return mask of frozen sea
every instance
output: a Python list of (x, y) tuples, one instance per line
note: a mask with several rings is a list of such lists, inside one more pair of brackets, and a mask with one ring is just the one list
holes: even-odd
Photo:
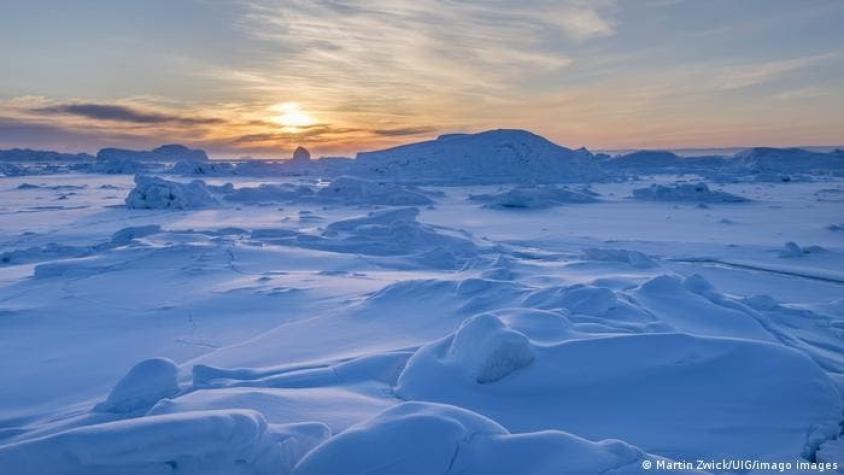
[[(634, 198), (635, 189), (700, 181), (690, 176), (641, 177), (634, 181), (568, 187), (569, 194), (514, 196), (510, 186), (411, 187), (330, 199), (318, 191), (327, 184), (312, 178), (249, 179), (233, 177), (206, 180), (210, 186), (232, 182), (235, 191), (270, 184), (279, 194), (232, 196), (233, 191), (209, 186), (214, 201), (192, 209), (129, 209), (124, 202), (134, 186), (131, 175), (64, 174), (0, 178), (0, 474), (260, 473), (267, 474), (545, 474), (648, 473), (670, 461), (739, 460), (844, 464), (844, 401), (844, 178), (827, 178), (805, 182), (711, 184), (703, 199), (658, 193), (654, 199)], [(756, 466), (740, 473), (769, 473)]]

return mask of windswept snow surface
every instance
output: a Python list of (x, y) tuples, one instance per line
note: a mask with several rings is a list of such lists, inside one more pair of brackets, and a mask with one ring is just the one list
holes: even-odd
[[(686, 166), (671, 155), (598, 158), (513, 131), (500, 131), (478, 148), (478, 136), (447, 136), (431, 142), (360, 157), (368, 173), (262, 179), (231, 173), (238, 167), (181, 158), (169, 175), (51, 174), (0, 177), (0, 474), (421, 474), (602, 474), (669, 473), (657, 467), (699, 460), (745, 460), (839, 464), (825, 473), (844, 468), (844, 236), (842, 232), (844, 181), (833, 174), (802, 181), (720, 180), (664, 173), (666, 167)], [(613, 173), (632, 168), (636, 177), (570, 184), (541, 185), (548, 153), (577, 160), (618, 160)], [(765, 151), (744, 157), (768, 173), (793, 173)], [(481, 156), (501, 155), (473, 183), (449, 186), (470, 179)], [(460, 152), (453, 167), (440, 167), (445, 142)], [(567, 180), (592, 168), (549, 169)], [(503, 181), (520, 166), (526, 171), (517, 180)], [(504, 148), (502, 134), (523, 144)], [(686, 466), (670, 473), (694, 473)]]

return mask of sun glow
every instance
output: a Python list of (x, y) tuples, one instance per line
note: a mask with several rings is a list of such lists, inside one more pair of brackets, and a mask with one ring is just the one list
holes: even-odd
[(271, 109), (277, 114), (270, 119), (275, 123), (281, 126), (286, 130), (292, 132), (297, 132), (300, 128), (312, 125), (316, 122), (308, 114), (304, 112), (299, 104), (295, 102), (286, 102), (274, 105)]

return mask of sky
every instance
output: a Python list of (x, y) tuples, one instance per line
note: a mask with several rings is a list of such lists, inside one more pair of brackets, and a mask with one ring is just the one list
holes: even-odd
[(844, 0), (356, 0), (2, 0), (0, 10), (0, 148), (22, 147), (91, 153), (102, 147), (150, 148), (163, 143), (180, 143), (208, 150), (215, 157), (285, 158), (300, 144), (319, 156), (346, 155), (434, 137), (443, 133), (504, 128), (528, 129), (564, 146), (599, 150), (844, 144)]

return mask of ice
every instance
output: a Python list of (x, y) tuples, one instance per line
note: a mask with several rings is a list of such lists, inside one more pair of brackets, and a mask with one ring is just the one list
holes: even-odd
[(588, 260), (610, 262), (619, 262), (626, 263), (635, 268), (650, 268), (656, 265), (655, 261), (646, 255), (638, 251), (623, 249), (601, 248), (588, 248), (583, 251), (584, 258)]
[(433, 200), (420, 192), (384, 182), (378, 182), (349, 177), (338, 177), (325, 187), (319, 189), (316, 196), (319, 201), (326, 202), (332, 202), (340, 204), (363, 204), (401, 206), (421, 206), (433, 204)]
[(282, 201), (287, 201), (298, 202), (306, 199), (314, 195), (314, 190), (307, 186), (288, 184), (262, 184), (256, 187), (243, 187), (232, 190), (224, 194), (224, 199), (228, 201), (243, 203), (256, 203)]
[(598, 201), (594, 194), (587, 191), (575, 191), (553, 186), (535, 186), (531, 187), (521, 186), (500, 193), (477, 195), (471, 195), (469, 199), (484, 203), (485, 207), (497, 209), (517, 208), (540, 209), (575, 203), (590, 203)]
[(182, 210), (207, 208), (215, 206), (219, 203), (209, 192), (203, 181), (195, 180), (186, 184), (162, 179), (158, 177), (143, 175), (135, 175), (135, 186), (125, 200), (127, 207), (134, 209), (175, 209)]
[(337, 221), (328, 225), (320, 235), (300, 235), (295, 238), (295, 244), (305, 247), (335, 252), (356, 253), (377, 256), (404, 256), (433, 267), (452, 268), (475, 256), (478, 252), (473, 242), (452, 231), (420, 223), (417, 219), (419, 211), (416, 207), (371, 212), (366, 216)]
[(692, 201), (708, 203), (735, 203), (748, 201), (746, 198), (722, 191), (713, 191), (704, 183), (689, 184), (687, 183), (678, 183), (673, 185), (660, 185), (654, 184), (646, 188), (641, 188), (633, 190), (633, 196), (635, 199), (656, 201)]
[(97, 160), (105, 161), (116, 160), (141, 161), (155, 161), (176, 162), (181, 160), (185, 160), (203, 162), (208, 161), (208, 156), (203, 150), (191, 149), (182, 145), (163, 145), (152, 150), (146, 151), (139, 151), (114, 148), (105, 148), (100, 150), (97, 154)]
[(311, 155), (309, 151), (303, 147), (299, 146), (295, 150), (292, 157), (292, 162), (309, 162), (311, 159)]
[(231, 174), (235, 167), (229, 163), (214, 163), (209, 161), (187, 160), (179, 160), (169, 169), (169, 173), (186, 176), (223, 176)]
[(840, 149), (829, 153), (816, 152), (797, 148), (780, 148), (758, 147), (739, 152), (734, 157), (732, 162), (735, 166), (739, 166), (754, 174), (785, 174), (802, 172), (803, 173), (827, 173), (831, 171), (844, 171), (844, 154)]
[(622, 175), (629, 173), (640, 174), (644, 173), (653, 174), (673, 174), (694, 173), (717, 174), (720, 169), (728, 165), (729, 161), (726, 157), (712, 156), (681, 157), (671, 151), (643, 150), (605, 159), (600, 163), (602, 167), (609, 172)]
[(111, 244), (117, 246), (130, 244), (133, 240), (159, 233), (161, 229), (160, 225), (151, 224), (149, 225), (130, 227), (124, 228), (115, 232), (111, 238)]

